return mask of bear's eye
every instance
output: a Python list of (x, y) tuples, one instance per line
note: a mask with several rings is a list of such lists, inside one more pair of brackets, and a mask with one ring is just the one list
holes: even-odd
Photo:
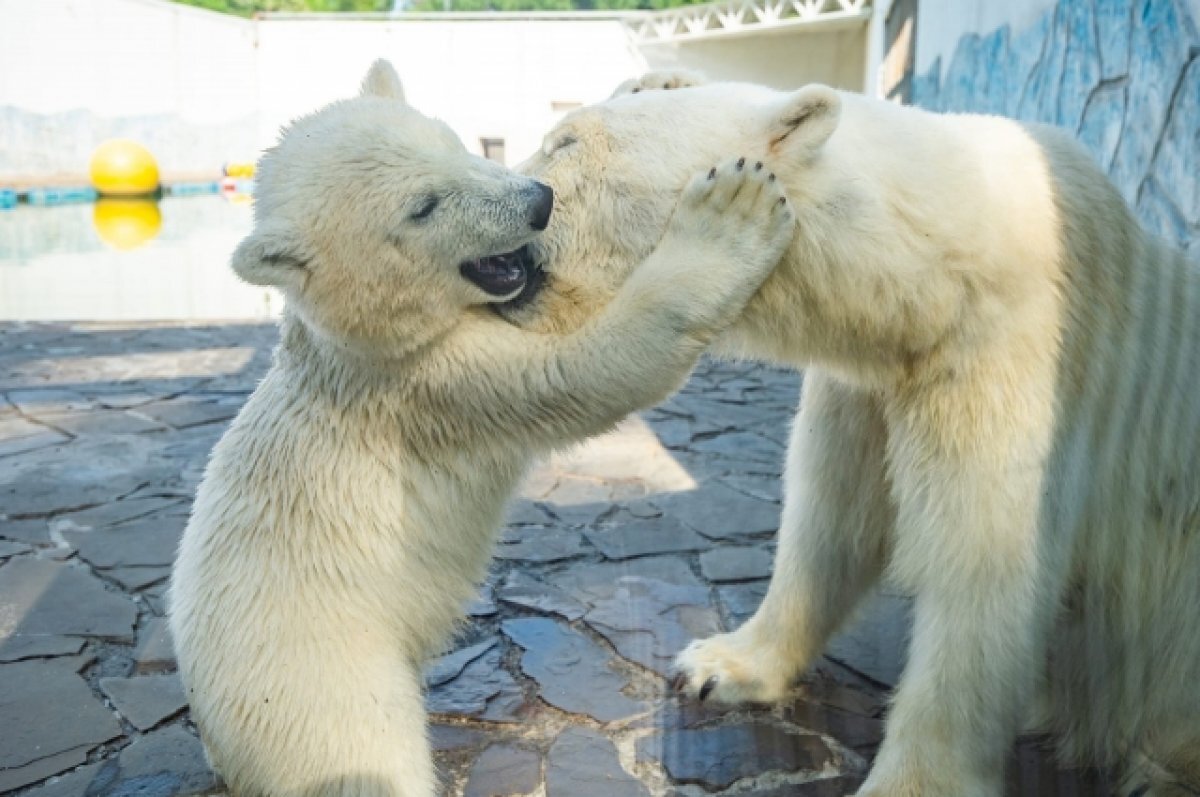
[(410, 216), (410, 219), (417, 221), (423, 220), (430, 216), (439, 204), (439, 197), (430, 195), (422, 199)]
[(575, 135), (567, 135), (554, 142), (547, 150), (547, 155), (553, 155), (579, 142)]

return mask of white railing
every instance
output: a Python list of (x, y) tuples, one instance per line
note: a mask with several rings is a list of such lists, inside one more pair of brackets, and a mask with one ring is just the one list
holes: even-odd
[(747, 34), (774, 29), (804, 26), (816, 28), (864, 23), (870, 17), (870, 0), (729, 0), (705, 5), (686, 6), (648, 13), (643, 16), (624, 19), (623, 23), (638, 44), (662, 43)]

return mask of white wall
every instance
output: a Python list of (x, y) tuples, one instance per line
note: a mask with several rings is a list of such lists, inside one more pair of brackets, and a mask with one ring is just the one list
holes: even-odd
[(216, 172), (226, 159), (254, 156), (258, 85), (254, 23), (155, 0), (0, 0), (0, 175), (32, 177), (50, 175), (74, 176), (84, 174), (92, 151), (104, 138), (131, 136), (151, 148), (165, 172)]
[(174, 114), (189, 122), (213, 124), (243, 117), (256, 109), (255, 25), (247, 20), (200, 11), (180, 5), (134, 0), (0, 0), (0, 103), (44, 115), (85, 108), (108, 117)]
[(862, 91), (864, 86), (865, 42), (866, 26), (857, 26), (852, 28), (811, 32), (797, 28), (762, 32), (749, 35), (670, 44), (644, 45), (643, 51), (649, 64), (654, 68), (680, 66), (701, 71), (711, 78), (762, 83), (780, 89), (792, 89), (814, 81), (849, 90)]
[(442, 118), (478, 153), (480, 137), (505, 138), (509, 163), (513, 165), (539, 147), (542, 137), (561, 114), (552, 110), (552, 103), (589, 103), (605, 99), (618, 83), (645, 70), (647, 62), (632, 48), (618, 20), (408, 21), (404, 22), (267, 19), (260, 23), (259, 72), (261, 82), (260, 137), (265, 144), (274, 139), (280, 125), (331, 100), (353, 94), (372, 60), (381, 56), (391, 60), (401, 76), (409, 102), (426, 114)]
[(686, 65), (718, 78), (757, 81), (788, 89), (815, 80), (858, 91), (863, 87), (865, 27), (813, 32), (785, 31), (718, 40), (637, 49), (616, 16), (601, 14), (460, 17), (456, 19), (376, 20), (273, 16), (251, 21), (157, 0), (0, 0), (0, 176), (62, 174), (73, 177), (84, 174), (91, 151), (102, 139), (120, 134), (141, 140), (157, 155), (164, 172), (215, 172), (228, 160), (252, 159), (274, 141), (281, 125), (330, 101), (354, 94), (370, 62), (382, 56), (391, 59), (399, 70), (411, 102), (423, 112), (443, 118), (476, 153), (483, 137), (505, 139), (508, 162), (513, 165), (535, 150), (566, 104), (586, 104), (604, 99), (618, 83), (653, 66)]

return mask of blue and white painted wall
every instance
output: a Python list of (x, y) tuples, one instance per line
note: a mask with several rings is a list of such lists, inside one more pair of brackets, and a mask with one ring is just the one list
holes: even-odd
[(1200, 257), (1200, 0), (1017, 0), (1007, 4), (992, 0), (921, 0), (916, 31), (916, 71), (912, 91), (912, 102), (932, 110), (992, 113), (1065, 127), (1088, 147), (1148, 228), (1188, 249), (1194, 257)]

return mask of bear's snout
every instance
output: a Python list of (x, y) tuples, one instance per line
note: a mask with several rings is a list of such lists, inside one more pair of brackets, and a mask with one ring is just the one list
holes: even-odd
[(534, 201), (531, 210), (530, 226), (534, 231), (544, 231), (548, 225), (553, 209), (553, 190), (548, 186), (542, 183), (534, 183), (537, 197)]

